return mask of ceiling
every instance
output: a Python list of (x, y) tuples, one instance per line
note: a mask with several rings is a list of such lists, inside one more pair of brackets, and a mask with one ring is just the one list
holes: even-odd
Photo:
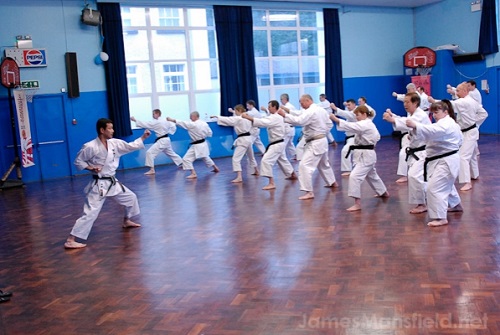
[[(335, 4), (346, 6), (364, 6), (387, 7), (412, 8), (414, 8), (443, 1), (444, 0), (325, 0), (321, 1), (313, 0), (309, 0), (309, 2), (319, 2)], [(308, 2), (303, 0), (290, 0), (293, 1)]]

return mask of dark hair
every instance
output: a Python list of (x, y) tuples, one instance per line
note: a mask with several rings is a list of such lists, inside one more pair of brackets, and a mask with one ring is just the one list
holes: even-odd
[(267, 104), (269, 104), (273, 107), (277, 109), (279, 109), (280, 104), (279, 103), (277, 100), (272, 100)]
[(256, 104), (254, 100), (249, 100), (245, 103), (248, 104), (249, 104), (255, 107), (256, 105)]
[(285, 98), (288, 102), (289, 100), (289, 95), (286, 93), (284, 93), (280, 95), (280, 99), (283, 98)]
[(456, 115), (455, 115), (453, 107), (450, 100), (444, 99), (443, 100), (432, 103), (429, 109), (432, 113), (440, 109), (444, 112), (448, 112), (447, 113), (452, 119), (456, 121)]
[(417, 93), (413, 92), (411, 93), (406, 93), (405, 96), (409, 96), (412, 103), (417, 103), (417, 106), (419, 106), (421, 102), (421, 98), (420, 97)]
[(367, 100), (365, 96), (360, 96), (359, 100), (360, 99), (362, 99), (366, 104), (367, 102)]
[(161, 114), (162, 114), (160, 109), (155, 109), (154, 108), (153, 113), (155, 113), (161, 116)]
[(476, 87), (476, 82), (473, 80), (469, 80), (466, 82), (472, 85), (472, 86)]
[(350, 98), (351, 99), (346, 100), (346, 103), (352, 103), (356, 104), (356, 101), (354, 99)]
[(105, 118), (99, 118), (96, 124), (96, 130), (98, 135), (100, 135), (100, 129), (105, 129), (107, 128), (107, 124), (111, 123), (111, 124), (113, 123), (112, 120)]

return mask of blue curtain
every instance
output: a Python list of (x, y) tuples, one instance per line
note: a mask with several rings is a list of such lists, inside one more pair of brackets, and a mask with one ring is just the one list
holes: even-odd
[(259, 107), (254, 55), (253, 38), (253, 26), (252, 11), (251, 7), (245, 6), (228, 6), (214, 5), (214, 14), (219, 60), (221, 107), (221, 115), (228, 115), (227, 108), (233, 107), (237, 104), (244, 104), (248, 100), (254, 100)]
[(109, 113), (109, 117), (113, 122), (115, 133), (115, 137), (123, 137), (132, 135), (128, 95), (125, 54), (123, 38), (123, 33), (120, 7), (120, 3), (104, 3), (98, 2), (98, 8), (103, 18), (102, 29), (104, 38), (103, 43), (103, 51), (109, 55), (109, 60), (104, 64), (106, 79)]
[(340, 27), (338, 9), (330, 9), (325, 8), (323, 11), (324, 22), (325, 42), (325, 93), (329, 100), (338, 106), (342, 106), (344, 99), (341, 47), (340, 32)]
[(496, 12), (496, 7), (495, 0), (483, 0), (481, 19), (480, 30), (478, 53), (485, 55), (490, 54), (496, 53), (499, 51), (497, 37)]

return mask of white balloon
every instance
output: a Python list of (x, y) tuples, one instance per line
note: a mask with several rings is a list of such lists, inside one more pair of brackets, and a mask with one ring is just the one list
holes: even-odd
[(99, 57), (100, 55), (101, 60), (104, 62), (109, 60), (109, 56), (108, 54), (104, 52), (100, 52)]

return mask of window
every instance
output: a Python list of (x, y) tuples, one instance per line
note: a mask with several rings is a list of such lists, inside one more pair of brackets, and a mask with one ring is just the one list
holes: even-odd
[(183, 91), (185, 86), (184, 84), (185, 80), (184, 65), (182, 64), (170, 64), (166, 65), (163, 65), (164, 77), (163, 75), (164, 81), (164, 92), (179, 91)]
[(127, 78), (128, 90), (129, 94), (133, 94), (137, 93), (137, 83), (136, 70), (136, 66), (127, 66), (126, 68), (127, 74)]
[(215, 30), (212, 8), (193, 8), (149, 7), (145, 8), (133, 7), (121, 7), (122, 18), (130, 109), (132, 115), (138, 119), (151, 120), (151, 111), (155, 108), (162, 110), (164, 115), (183, 120), (189, 119), (190, 112), (197, 110), (202, 115), (220, 114), (220, 93)]
[(312, 11), (294, 11), (260, 10), (255, 9), (253, 13), (254, 37), (254, 50), (256, 62), (257, 77), (259, 92), (259, 101), (266, 102), (271, 99), (279, 99), (280, 94), (287, 92), (290, 96), (290, 102), (298, 108), (298, 100), (302, 94), (311, 94), (315, 100), (324, 90), (324, 70), (325, 64), (324, 43), (324, 34), (322, 12)]

